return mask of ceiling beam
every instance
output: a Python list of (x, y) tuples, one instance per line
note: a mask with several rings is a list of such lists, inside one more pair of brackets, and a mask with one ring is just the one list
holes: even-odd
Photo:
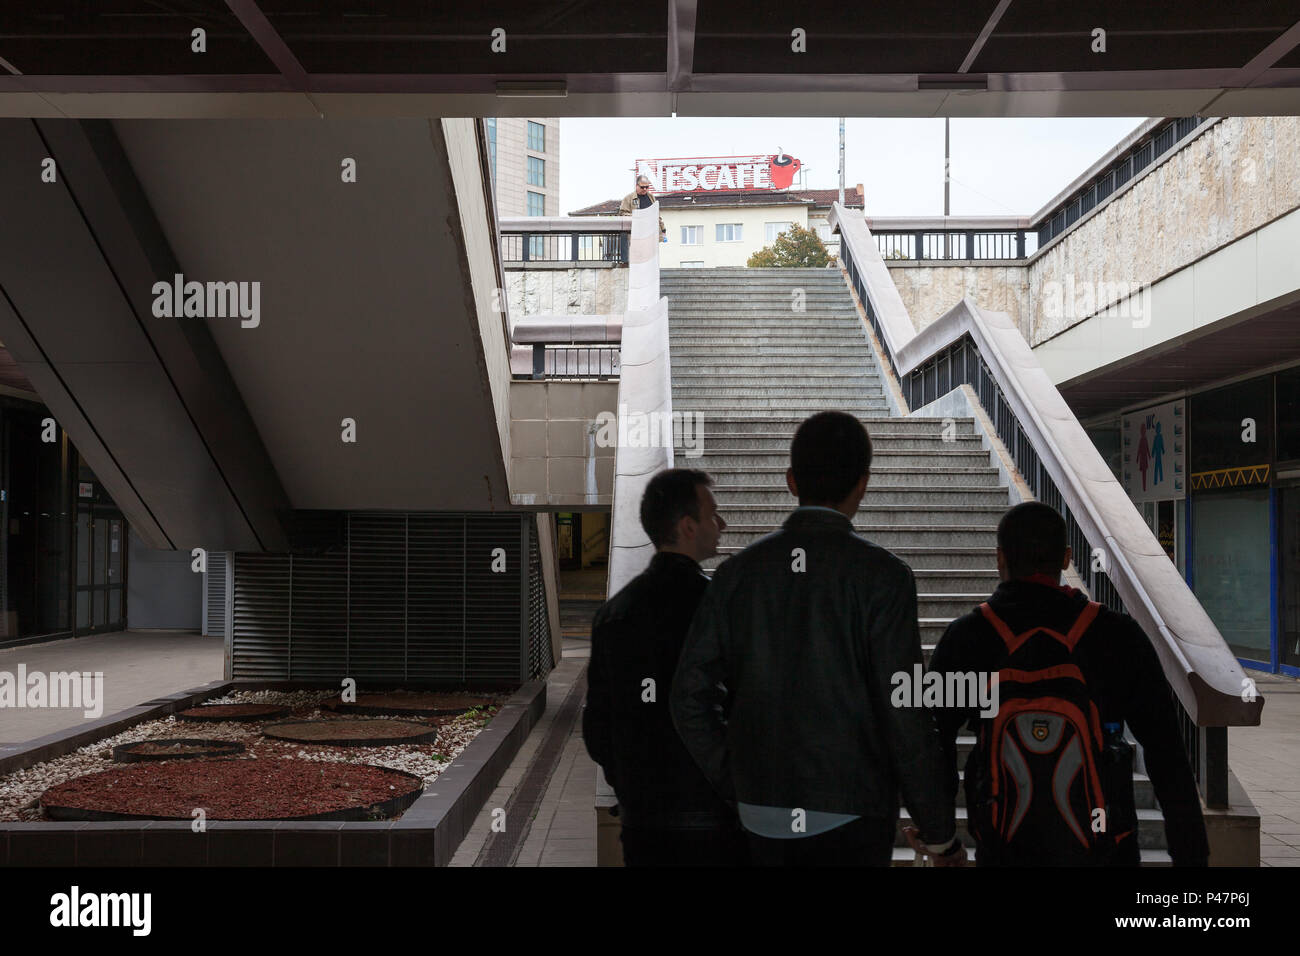
[(308, 86), (308, 73), (257, 5), (256, 0), (225, 0), (228, 7), (279, 71), (295, 90), (306, 90)]
[(697, 0), (670, 0), (668, 12), (668, 89), (675, 92), (691, 89), (691, 79), (694, 72), (694, 55), (697, 9)]
[(1245, 87), (1251, 85), (1300, 43), (1300, 22), (1297, 22), (1267, 46), (1232, 77), (1227, 85), (1231, 87)]
[(1013, 0), (1001, 0), (990, 16), (959, 68), (958, 73), (964, 73), (968, 72), (1012, 1)]

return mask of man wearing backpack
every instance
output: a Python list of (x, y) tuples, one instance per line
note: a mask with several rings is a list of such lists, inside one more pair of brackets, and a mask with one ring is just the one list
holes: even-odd
[(1064, 518), (1045, 503), (1027, 502), (1011, 508), (998, 524), (997, 559), (1001, 583), (986, 603), (951, 623), (933, 653), (930, 670), (948, 679), (960, 674), (999, 675), (996, 691), (997, 715), (983, 717), (971, 704), (937, 710), (953, 798), (957, 789), (957, 733), (969, 721), (978, 738), (964, 769), (968, 819), (978, 865), (1138, 865), (1139, 854), (1130, 751), (1121, 734), (1125, 722), (1144, 749), (1146, 770), (1164, 814), (1167, 843), (1174, 866), (1206, 866), (1209, 851), (1198, 792), (1184, 748), (1171, 694), (1153, 647), (1135, 620), (1089, 601), (1081, 591), (1060, 585), (1060, 573), (1071, 561)]

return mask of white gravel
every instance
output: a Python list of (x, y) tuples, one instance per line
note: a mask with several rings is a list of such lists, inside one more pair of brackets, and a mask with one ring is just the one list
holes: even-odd
[[(431, 743), (363, 748), (359, 747), (306, 746), (298, 743), (269, 740), (259, 733), (260, 722), (206, 722), (178, 721), (174, 716), (148, 721), (62, 756), (0, 777), (0, 821), (39, 821), (45, 818), (36, 803), (43, 792), (50, 787), (76, 777), (110, 768), (113, 748), (126, 743), (159, 738), (197, 738), (244, 742), (247, 751), (237, 758), (275, 758), (294, 757), (305, 760), (376, 765), (420, 775), (428, 785), (462, 751), (488, 721), (484, 714), (436, 719), (440, 725), (438, 738)], [(204, 703), (264, 703), (305, 709), (291, 714), (293, 720), (321, 717), (319, 702), (338, 696), (336, 691), (235, 691)], [(394, 716), (374, 717), (347, 715), (350, 719), (394, 720)]]

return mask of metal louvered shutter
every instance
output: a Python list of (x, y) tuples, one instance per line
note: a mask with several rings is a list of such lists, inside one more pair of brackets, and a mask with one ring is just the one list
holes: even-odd
[(202, 633), (207, 636), (226, 636), (228, 619), (227, 608), (228, 599), (229, 565), (227, 553), (218, 551), (207, 552), (204, 579), (204, 595)]
[(407, 672), (409, 677), (425, 680), (462, 682), (466, 679), (467, 641), (465, 609), (466, 570), (464, 560), (466, 533), (465, 516), (456, 514), (411, 514), (408, 526)]
[[(522, 528), (524, 520), (532, 516), (520, 514), (472, 514), (465, 516), (465, 623), (466, 645), (465, 678), (468, 682), (523, 681), (526, 669), (527, 605), (527, 562)], [(504, 552), (504, 571), (492, 571), (494, 560), (500, 568), (497, 549)]]
[[(363, 685), (410, 680), (456, 684), (510, 685), (520, 683), (549, 663), (549, 641), (534, 518), (531, 514), (352, 513), (346, 516), (346, 549), (341, 553), (321, 555), (236, 554), (234, 562), (232, 677), (337, 681), (350, 676)], [(546, 659), (536, 645), (545, 644)]]
[(347, 675), (362, 683), (379, 678), (406, 677), (406, 514), (349, 514), (347, 529)]
[(291, 567), (292, 600), (290, 626), (290, 652), (287, 670), (287, 677), (302, 680), (327, 680), (335, 684), (349, 674), (347, 668), (347, 611), (348, 603), (346, 554), (318, 556), (292, 556)]
[(529, 549), (529, 602), (528, 609), (530, 638), (529, 645), (529, 679), (543, 679), (551, 668), (551, 638), (540, 550), (536, 522), (530, 519), (528, 523)]
[(234, 679), (264, 678), (269, 679), (288, 679), (290, 666), (291, 574), (291, 556), (283, 554), (235, 553), (232, 675)]

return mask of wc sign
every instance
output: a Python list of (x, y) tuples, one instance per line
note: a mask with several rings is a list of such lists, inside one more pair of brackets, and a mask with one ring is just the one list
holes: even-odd
[(787, 190), (802, 167), (800, 160), (782, 152), (769, 155), (636, 160), (637, 175), (650, 178), (655, 193), (684, 193), (752, 190), (756, 189)]

